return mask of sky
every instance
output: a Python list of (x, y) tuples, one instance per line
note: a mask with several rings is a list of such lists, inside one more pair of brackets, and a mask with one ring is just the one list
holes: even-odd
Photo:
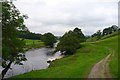
[(29, 18), (26, 21), (25, 19), (25, 23), (29, 30), (32, 32), (44, 34), (45, 33), (50, 32), (57, 36), (61, 36), (66, 32), (70, 30), (72, 30), (76, 27), (80, 28), (85, 35), (91, 35), (97, 31), (97, 30), (101, 30), (107, 27), (109, 27), (113, 25), (118, 25), (118, 1), (120, 0), (30, 0), (17, 0), (13, 2), (17, 8), (21, 13), (22, 14), (27, 14)]

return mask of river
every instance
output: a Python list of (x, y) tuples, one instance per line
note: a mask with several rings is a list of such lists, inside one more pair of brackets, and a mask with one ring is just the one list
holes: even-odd
[(55, 49), (53, 48), (42, 48), (38, 49), (30, 50), (25, 53), (27, 59), (28, 60), (23, 62), (22, 61), (23, 65), (15, 65), (14, 62), (11, 66), (11, 69), (9, 69), (4, 78), (8, 78), (13, 76), (21, 74), (32, 71), (32, 70), (36, 70), (45, 69), (49, 67), (49, 63), (47, 63), (48, 60), (52, 58), (57, 58), (61, 57), (61, 53), (59, 52), (58, 52), (53, 55), (50, 53)]

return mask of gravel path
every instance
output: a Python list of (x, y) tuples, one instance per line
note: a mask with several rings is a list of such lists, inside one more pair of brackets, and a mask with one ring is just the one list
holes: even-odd
[(101, 61), (94, 65), (89, 75), (88, 74), (88, 78), (112, 78), (112, 76), (109, 69), (109, 57), (114, 54), (114, 52), (110, 50), (111, 53), (105, 58), (101, 60)]

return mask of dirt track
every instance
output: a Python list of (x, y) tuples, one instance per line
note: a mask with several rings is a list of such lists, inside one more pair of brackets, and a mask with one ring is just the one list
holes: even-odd
[(113, 55), (114, 52), (113, 51), (109, 51), (112, 52), (105, 58), (101, 60), (101, 61), (94, 65), (89, 75), (88, 74), (88, 78), (112, 78), (112, 76), (109, 69), (109, 58), (112, 54)]

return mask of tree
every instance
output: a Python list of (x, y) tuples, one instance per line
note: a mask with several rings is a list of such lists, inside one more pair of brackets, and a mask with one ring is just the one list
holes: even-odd
[(81, 47), (80, 44), (80, 43), (85, 41), (85, 37), (81, 30), (82, 29), (76, 28), (72, 31), (68, 31), (70, 32), (64, 34), (60, 39), (60, 41), (57, 46), (56, 49), (56, 51), (54, 52), (61, 51), (61, 53), (67, 55), (74, 54), (74, 53), (76, 50), (77, 49)]
[(103, 36), (108, 35), (114, 32), (119, 30), (119, 27), (115, 25), (112, 25), (112, 26), (104, 29), (103, 32)]
[(76, 27), (73, 31), (69, 31), (69, 32), (64, 34), (60, 39), (60, 41), (57, 46), (56, 49), (55, 53), (56, 52), (59, 51), (63, 54), (66, 55), (70, 55), (75, 53), (73, 52), (77, 51), (75, 50), (81, 47), (80, 44), (82, 42), (85, 40), (85, 37), (81, 31), (81, 29), (77, 28)]
[(115, 25), (112, 25), (111, 29), (112, 27), (112, 33), (120, 29), (119, 28), (119, 27)]
[(51, 33), (45, 33), (42, 38), (42, 40), (45, 44), (46, 45), (52, 47), (53, 47), (53, 46), (56, 41), (56, 37)]
[(86, 40), (84, 35), (81, 30), (82, 29), (80, 29), (76, 27), (73, 31), (76, 35), (79, 40), (80, 43), (85, 41)]
[(103, 36), (108, 35), (112, 33), (112, 28), (110, 26), (109, 28), (105, 28), (103, 31)]
[(9, 69), (12, 63), (13, 63), (17, 64), (22, 65), (21, 61), (25, 61), (26, 60), (23, 48), (24, 46), (24, 42), (23, 40), (18, 38), (18, 36), (20, 31), (28, 31), (27, 27), (24, 24), (24, 19), (25, 19), (29, 18), (25, 15), (20, 15), (20, 13), (18, 9), (16, 8), (12, 2), (4, 1), (6, 2), (2, 2), (2, 66), (4, 69), (2, 72), (2, 78), (4, 78), (4, 76)]
[(97, 32), (92, 35), (92, 37), (96, 37), (98, 41), (102, 36), (102, 34), (101, 30), (98, 30)]
[(98, 40), (102, 37), (102, 33), (101, 30), (99, 30), (95, 33), (97, 34), (97, 38)]

